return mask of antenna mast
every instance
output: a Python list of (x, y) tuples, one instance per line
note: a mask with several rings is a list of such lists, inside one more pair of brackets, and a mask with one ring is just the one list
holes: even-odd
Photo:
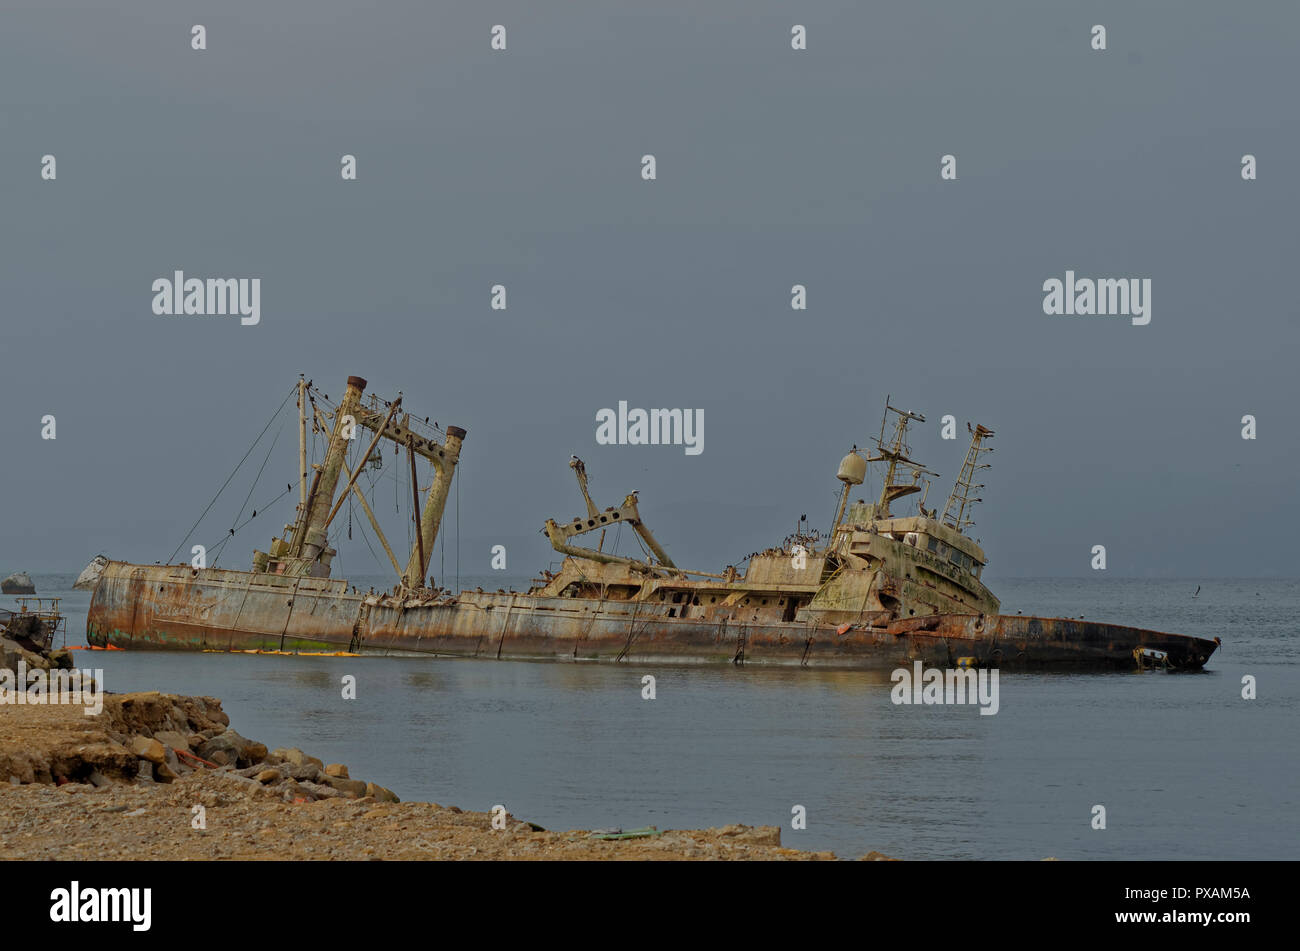
[(942, 518), (943, 523), (960, 532), (975, 524), (968, 514), (975, 502), (982, 502), (974, 494), (986, 486), (974, 481), (976, 471), (990, 468), (990, 464), (982, 464), (977, 461), (981, 454), (992, 452), (992, 448), (983, 446), (983, 441), (993, 436), (995, 432), (979, 424), (972, 430), (968, 422), (968, 429), (972, 434), (972, 440), (952, 493), (947, 501)]
[[(907, 429), (911, 421), (926, 422), (923, 415), (892, 407), (887, 397), (880, 435), (874, 439), (878, 453), (867, 457), (869, 462), (887, 461), (888, 467), (876, 512), (877, 518), (891, 518), (889, 502), (907, 495), (923, 491), (921, 480), (922, 475), (938, 476), (910, 458), (910, 447), (906, 441)], [(888, 445), (885, 441), (885, 430), (890, 411), (897, 416)], [(910, 481), (899, 482), (895, 481), (900, 466), (910, 471)]]

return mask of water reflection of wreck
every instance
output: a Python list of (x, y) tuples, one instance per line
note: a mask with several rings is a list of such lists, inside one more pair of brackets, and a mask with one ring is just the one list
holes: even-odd
[[(314, 420), (331, 433), (323, 461), (306, 483), (305, 430), (300, 428), (300, 500), (295, 521), (265, 552), (255, 552), (252, 571), (110, 562), (94, 591), (87, 624), (90, 643), (139, 648), (302, 650), (427, 653), (452, 656), (619, 662), (690, 662), (838, 667), (897, 666), (919, 660), (934, 666), (1064, 667), (1203, 667), (1218, 642), (1084, 620), (1001, 615), (999, 600), (981, 583), (985, 552), (967, 535), (990, 430), (975, 426), (959, 478), (941, 513), (925, 506), (932, 473), (910, 458), (907, 428), (924, 417), (888, 406), (872, 453), (848, 452), (836, 473), (843, 487), (829, 537), (798, 531), (781, 545), (716, 574), (678, 568), (641, 518), (636, 493), (603, 511), (592, 501), (582, 460), (571, 459), (587, 514), (546, 524), (545, 532), (564, 559), (557, 573), (545, 572), (527, 593), (448, 592), (428, 586), (426, 577), (465, 431), (421, 429), (408, 415), (395, 419), (401, 400), (361, 402), (365, 381), (351, 376), (345, 397), (331, 413), (317, 408), (305, 384), (299, 384), (300, 415), (311, 400)], [(433, 463), (434, 477), (422, 506), (414, 499), (419, 528), (405, 565), (399, 564), (355, 481), (382, 439), (408, 450), (414, 489), (416, 456)], [(356, 496), (401, 580), (390, 593), (360, 593), (330, 576), (329, 528), (350, 491)], [(645, 547), (641, 558), (604, 551), (604, 532), (626, 524)], [(851, 489), (864, 482), (869, 462), (884, 466), (882, 489), (876, 502), (848, 501)], [(352, 426), (374, 434), (355, 469), (346, 464)], [(915, 514), (895, 514), (895, 503), (918, 494)], [(578, 537), (597, 534), (593, 548), (578, 544)]]

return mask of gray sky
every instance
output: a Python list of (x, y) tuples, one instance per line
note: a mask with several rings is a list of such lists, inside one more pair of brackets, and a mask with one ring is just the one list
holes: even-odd
[[(1111, 574), (1142, 576), (1296, 575), (1296, 242), (1300, 7), (1289, 3), (775, 3), (223, 3), (219, 4), (0, 2), (0, 284), (4, 300), (5, 511), (0, 523), (0, 570), (78, 571), (95, 552), (152, 563), (171, 552), (302, 370), (336, 399), (350, 373), (441, 422), (468, 428), (460, 494), (462, 574), (487, 571), (490, 545), (507, 544), (512, 576), (555, 560), (538, 527), (582, 508), (566, 460), (583, 456), (602, 507), (639, 488), (643, 515), (678, 564), (712, 570), (784, 537), (803, 512), (824, 529), (833, 514), (838, 458), (877, 430), (885, 394), (930, 419), (914, 438), (915, 455), (941, 474), (929, 501), (947, 495), (966, 444), (939, 440), (940, 416), (982, 422), (997, 431), (976, 528), (996, 576), (1090, 575), (1091, 546), (1106, 544)], [(195, 277), (261, 277), (262, 320), (153, 316), (151, 283), (178, 268)], [(1082, 276), (1151, 278), (1153, 320), (1044, 316), (1042, 283), (1070, 269)], [(706, 448), (595, 445), (595, 412), (618, 404), (704, 409)], [(290, 499), (236, 537), (221, 564), (239, 568), (292, 514)], [(198, 541), (220, 539), (252, 479), (238, 476)], [(296, 465), (287, 428), (262, 485), (284, 487)], [(376, 569), (359, 541), (342, 556), (351, 573)], [(492, 284), (508, 286), (509, 310), (488, 309)], [(508, 51), (489, 51), (489, 28), (507, 26)], [(1258, 156), (1259, 181), (1241, 181), (1242, 154)], [(942, 154), (957, 156), (957, 182), (939, 181)], [(808, 286), (808, 311), (789, 309), (793, 283)], [(808, 26), (808, 50), (790, 50), (791, 24)], [(359, 180), (340, 180), (342, 154), (357, 155)], [(207, 26), (208, 50), (190, 50), (191, 24)], [(640, 180), (642, 154), (657, 156), (658, 181)], [(1089, 49), (1092, 24), (1107, 26), (1108, 50)], [(57, 181), (40, 180), (43, 154), (57, 156)], [(1258, 440), (1239, 438), (1245, 413), (1258, 417)], [(44, 414), (57, 416), (57, 440), (39, 438)]]

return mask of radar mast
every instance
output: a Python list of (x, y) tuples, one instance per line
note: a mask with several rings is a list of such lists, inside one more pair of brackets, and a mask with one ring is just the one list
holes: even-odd
[[(907, 429), (912, 421), (926, 422), (923, 415), (892, 407), (887, 396), (885, 411), (879, 436), (874, 439), (878, 453), (866, 457), (869, 462), (887, 462), (888, 466), (879, 501), (876, 507), (876, 518), (891, 518), (890, 504), (893, 500), (912, 494), (928, 490), (928, 480), (923, 483), (922, 476), (938, 476), (910, 458), (911, 449), (907, 441)], [(892, 432), (887, 443), (884, 435), (891, 413), (895, 414)]]
[(984, 487), (984, 483), (975, 483), (976, 471), (990, 468), (989, 464), (978, 463), (981, 454), (992, 452), (993, 448), (982, 446), (983, 441), (993, 436), (995, 432), (979, 424), (972, 430), (968, 422), (968, 430), (972, 435), (972, 440), (953, 490), (946, 503), (942, 519), (943, 523), (961, 532), (975, 524), (969, 515), (974, 503), (984, 501), (974, 495)]

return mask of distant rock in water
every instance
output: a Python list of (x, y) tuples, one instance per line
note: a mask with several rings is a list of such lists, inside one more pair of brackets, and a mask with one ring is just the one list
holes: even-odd
[(0, 581), (0, 591), (6, 594), (29, 595), (34, 595), (36, 591), (31, 577), (24, 571), (12, 574)]
[(101, 553), (93, 559), (79, 575), (74, 585), (74, 589), (83, 589), (94, 590), (102, 573), (109, 563), (109, 559)]

